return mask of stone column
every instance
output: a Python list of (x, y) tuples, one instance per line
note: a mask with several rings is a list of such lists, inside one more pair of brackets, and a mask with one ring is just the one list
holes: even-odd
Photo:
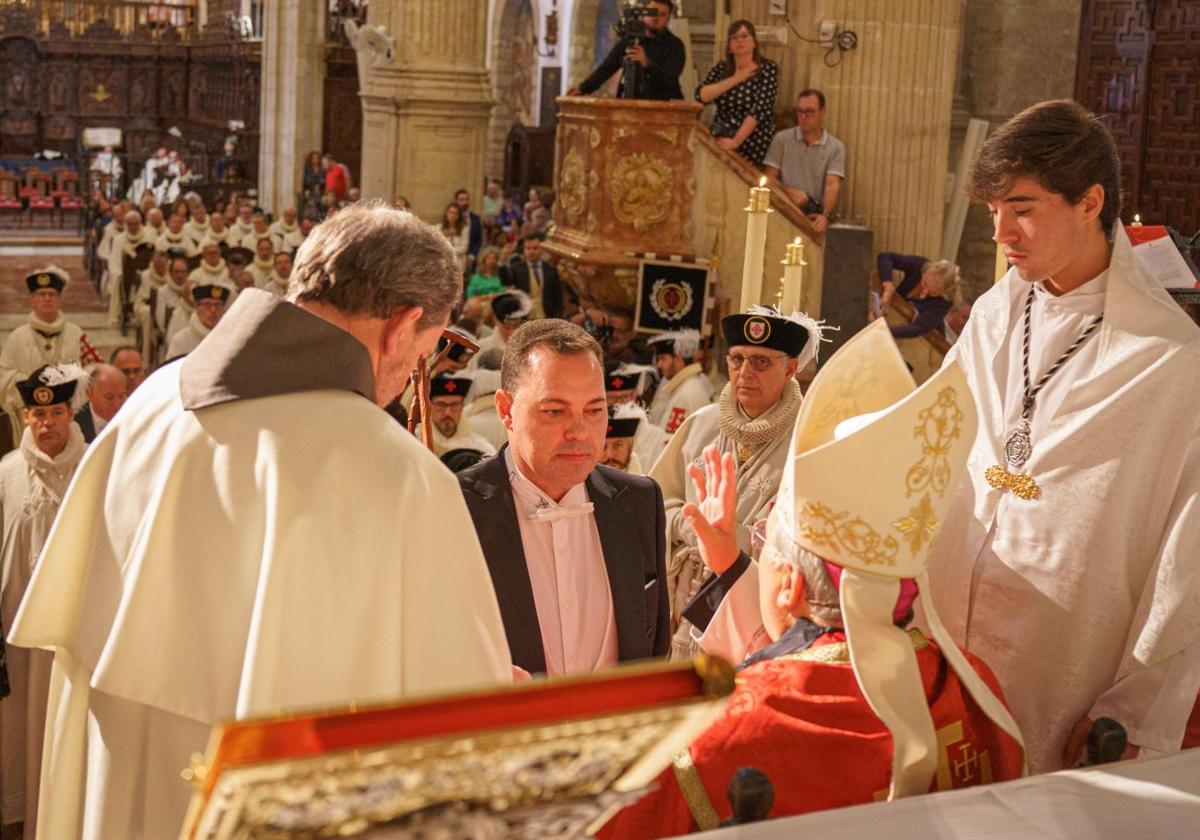
[(306, 0), (275, 0), (264, 5), (264, 33), (262, 47), (260, 105), (259, 202), (266, 209), (278, 215), (286, 208), (295, 205), (302, 185), (302, 170), (307, 152), (321, 149), (325, 67), (325, 15), (321, 4)]
[(486, 63), (487, 3), (476, 0), (382, 0), (369, 5), (368, 20), (396, 40), (393, 61), (372, 66), (369, 79), (362, 83), (363, 124), (362, 197), (392, 200), (401, 195), (409, 199), (415, 211), (428, 221), (440, 220), (444, 208), (459, 187), (470, 189), (476, 211), (480, 205), (489, 118), (493, 105)]

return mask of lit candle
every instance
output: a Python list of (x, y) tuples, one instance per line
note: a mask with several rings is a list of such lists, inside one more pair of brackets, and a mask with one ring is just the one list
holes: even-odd
[(1140, 214), (1135, 213), (1133, 221), (1131, 227), (1139, 227), (1143, 225), (1140, 219)]
[(750, 189), (749, 204), (745, 209), (748, 214), (745, 244), (745, 253), (739, 312), (744, 312), (750, 307), (760, 303), (768, 214), (772, 212), (769, 206), (770, 198), (770, 189), (765, 186), (766, 180), (765, 176), (760, 179), (758, 186)]
[(801, 237), (796, 237), (793, 242), (786, 246), (786, 257), (781, 261), (784, 268), (784, 273), (779, 310), (785, 316), (800, 310), (804, 267), (808, 264), (804, 260), (804, 245)]

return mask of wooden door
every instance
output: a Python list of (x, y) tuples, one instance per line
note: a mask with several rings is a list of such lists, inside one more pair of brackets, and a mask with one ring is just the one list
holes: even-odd
[(1116, 139), (1122, 163), (1123, 217), (1127, 222), (1138, 212), (1145, 221), (1170, 225), (1189, 236), (1200, 229), (1200, 4), (1192, 0), (1084, 0), (1075, 90), (1076, 99), (1105, 117)]

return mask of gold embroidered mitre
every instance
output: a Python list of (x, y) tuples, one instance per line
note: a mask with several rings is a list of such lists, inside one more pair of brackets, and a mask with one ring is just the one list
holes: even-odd
[[(893, 736), (894, 754), (890, 798), (927, 792), (937, 768), (938, 744), (910, 637), (892, 618), (903, 579), (914, 579), (923, 594), (931, 590), (925, 566), (977, 432), (977, 414), (963, 373), (956, 361), (948, 364), (917, 388), (885, 323), (881, 318), (853, 337), (826, 364), (811, 384), (793, 430), (792, 451), (768, 525), (762, 561), (784, 560), (799, 547), (841, 568), (840, 603), (852, 665), (863, 694)], [(927, 597), (922, 601), (928, 632), (983, 711), (1020, 743), (1021, 735), (1011, 716), (954, 645)]]

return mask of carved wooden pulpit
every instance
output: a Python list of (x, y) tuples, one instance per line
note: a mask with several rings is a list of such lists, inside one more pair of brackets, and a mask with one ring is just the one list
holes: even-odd
[(554, 229), (545, 242), (547, 250), (559, 258), (559, 274), (584, 298), (610, 309), (633, 310), (636, 301), (638, 254), (693, 256), (692, 208), (695, 186), (693, 154), (699, 104), (680, 101), (652, 101), (563, 97), (558, 99), (557, 149), (555, 166), (557, 191), (553, 211)]

